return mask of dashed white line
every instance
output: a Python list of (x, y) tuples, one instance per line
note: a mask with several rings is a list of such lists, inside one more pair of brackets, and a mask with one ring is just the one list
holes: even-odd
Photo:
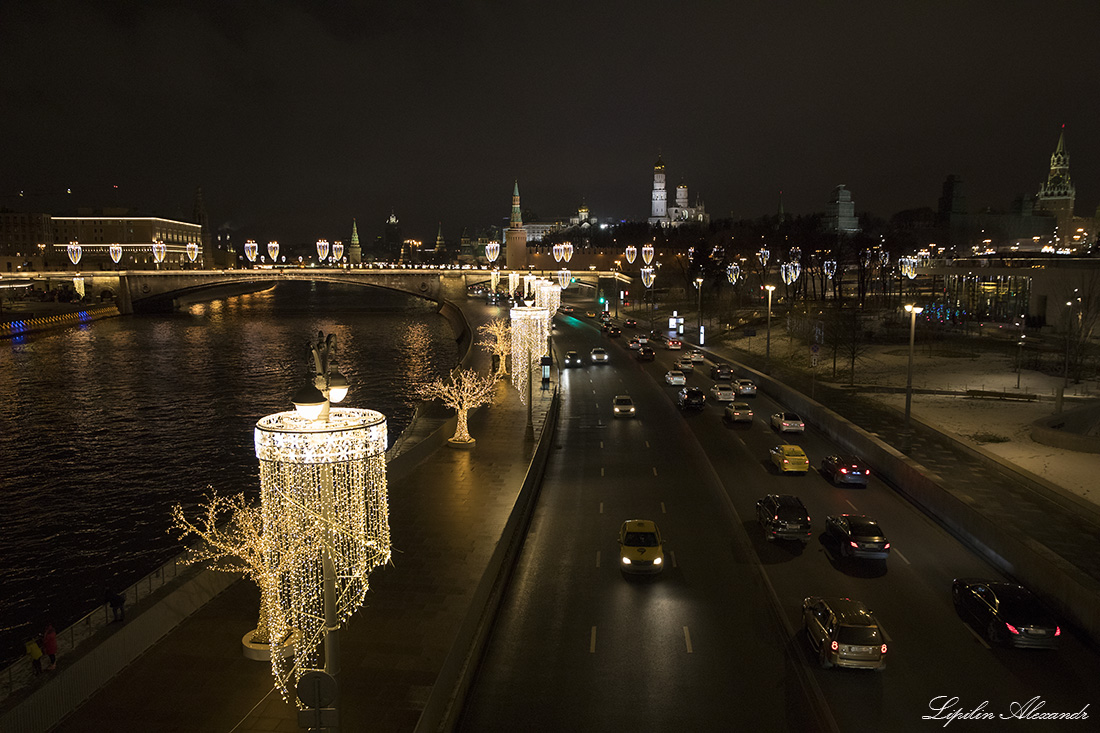
[(594, 653), (596, 646), (596, 633), (597, 627), (592, 625), (590, 636), (590, 653)]
[(668, 553), (669, 562), (673, 568), (677, 567), (675, 556), (674, 552), (670, 550)]
[(652, 467), (652, 471), (654, 476), (658, 476), (656, 467)]
[(900, 550), (894, 549), (892, 554), (896, 555), (902, 559), (907, 564), (911, 564), (911, 562), (899, 551)]
[(650, 448), (650, 445), (648, 441), (645, 441), (645, 446), (647, 449)]
[(601, 554), (601, 553), (598, 549), (596, 552), (596, 565), (595, 563), (596, 568), (600, 568)]
[(991, 648), (985, 639), (979, 634), (968, 624), (963, 623), (965, 627), (987, 650)]
[(663, 514), (667, 514), (665, 504), (666, 503), (662, 502), (660, 503), (661, 509), (661, 513)]
[(603, 467), (601, 467), (600, 472), (601, 477), (603, 477), (605, 474), (605, 468)]
[(688, 654), (693, 653), (693, 649), (689, 629), (688, 625), (683, 627), (683, 632), (686, 646), (686, 650)]
[(851, 506), (853, 510), (858, 511), (859, 511), (857, 507), (849, 500), (846, 500), (846, 504), (847, 503)]

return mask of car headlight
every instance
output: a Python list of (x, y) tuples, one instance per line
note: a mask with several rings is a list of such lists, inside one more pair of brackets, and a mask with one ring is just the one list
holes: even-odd
[(626, 565), (630, 565), (631, 563), (630, 559), (627, 557), (622, 557), (621, 560), (622, 560), (622, 564)]
[(656, 557), (653, 562), (654, 565), (661, 565), (663, 560), (661, 557)]

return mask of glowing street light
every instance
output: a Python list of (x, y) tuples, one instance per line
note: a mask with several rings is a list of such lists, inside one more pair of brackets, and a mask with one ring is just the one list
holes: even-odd
[(694, 283), (698, 293), (698, 331), (699, 345), (704, 346), (704, 339), (702, 321), (702, 308), (701, 304), (702, 296), (702, 285), (704, 281), (703, 277), (700, 276), (695, 278)]
[(770, 372), (770, 347), (771, 325), (772, 301), (772, 294), (775, 289), (775, 285), (765, 285), (768, 295), (767, 321), (766, 352), (766, 369)]
[(905, 309), (911, 316), (908, 365), (904, 421), (904, 427), (907, 431), (910, 426), (912, 384), (913, 370), (916, 316), (923, 311), (923, 307), (910, 304), (905, 304)]

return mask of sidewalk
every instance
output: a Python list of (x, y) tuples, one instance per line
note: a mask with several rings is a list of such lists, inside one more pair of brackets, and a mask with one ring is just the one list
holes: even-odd
[[(414, 730), (512, 510), (535, 446), (524, 438), (528, 412), (509, 382), (500, 381), (494, 403), (471, 414), (470, 429), (478, 444), (472, 449), (439, 448), (388, 486), (393, 564), (374, 571), (365, 604), (340, 632), (341, 731), (410, 731)], [(88, 700), (54, 730), (69, 733), (81, 731), (174, 731), (224, 733), (231, 731), (299, 731), (296, 709), (274, 690), (269, 663), (245, 660), (241, 653), (241, 636), (255, 626), (259, 597), (255, 584), (239, 580), (187, 619)], [(536, 441), (541, 435), (553, 392), (535, 389), (533, 411)], [(463, 308), (473, 329), (493, 315), (489, 308)], [(488, 356), (476, 348), (470, 359), (483, 372), (488, 366)]]

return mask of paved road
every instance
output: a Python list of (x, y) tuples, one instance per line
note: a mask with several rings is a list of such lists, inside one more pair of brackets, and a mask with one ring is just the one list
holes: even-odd
[[(998, 574), (889, 488), (874, 480), (867, 490), (835, 488), (815, 472), (800, 477), (776, 475), (767, 462), (767, 448), (781, 441), (803, 445), (814, 463), (833, 448), (815, 431), (780, 441), (765, 421), (778, 406), (762, 395), (754, 401), (758, 417), (749, 429), (726, 426), (715, 404), (696, 414), (680, 415), (661, 379), (675, 352), (660, 352), (657, 363), (639, 365), (621, 342), (610, 347), (612, 365), (569, 370), (562, 380), (565, 396), (558, 451), (548, 468), (539, 505), (510, 593), (467, 707), (462, 730), (589, 730), (609, 730), (628, 720), (638, 730), (815, 730), (909, 730), (937, 724), (921, 720), (937, 695), (957, 696), (967, 710), (988, 701), (987, 710), (1007, 713), (1010, 703), (1041, 696), (1050, 712), (1075, 712), (1100, 700), (1099, 658), (1068, 631), (1061, 650), (1052, 653), (991, 649), (955, 613), (948, 593), (953, 576)], [(801, 598), (814, 593), (864, 599), (875, 611), (888, 636), (889, 665), (883, 674), (818, 669), (799, 629)], [(830, 513), (869, 513), (884, 525), (896, 552), (885, 565), (841, 561), (819, 536), (807, 545), (765, 542), (755, 519), (755, 499), (768, 492), (800, 494), (819, 532)], [(654, 582), (625, 580), (614, 566), (616, 526), (624, 519), (640, 516), (657, 520), (666, 534), (673, 564)], [(560, 318), (557, 342), (560, 351), (608, 344), (586, 319)], [(637, 421), (612, 420), (609, 398), (621, 391), (630, 391), (640, 409)], [(712, 382), (699, 369), (688, 383), (708, 387)], [(1014, 720), (1013, 729), (1034, 725)]]

